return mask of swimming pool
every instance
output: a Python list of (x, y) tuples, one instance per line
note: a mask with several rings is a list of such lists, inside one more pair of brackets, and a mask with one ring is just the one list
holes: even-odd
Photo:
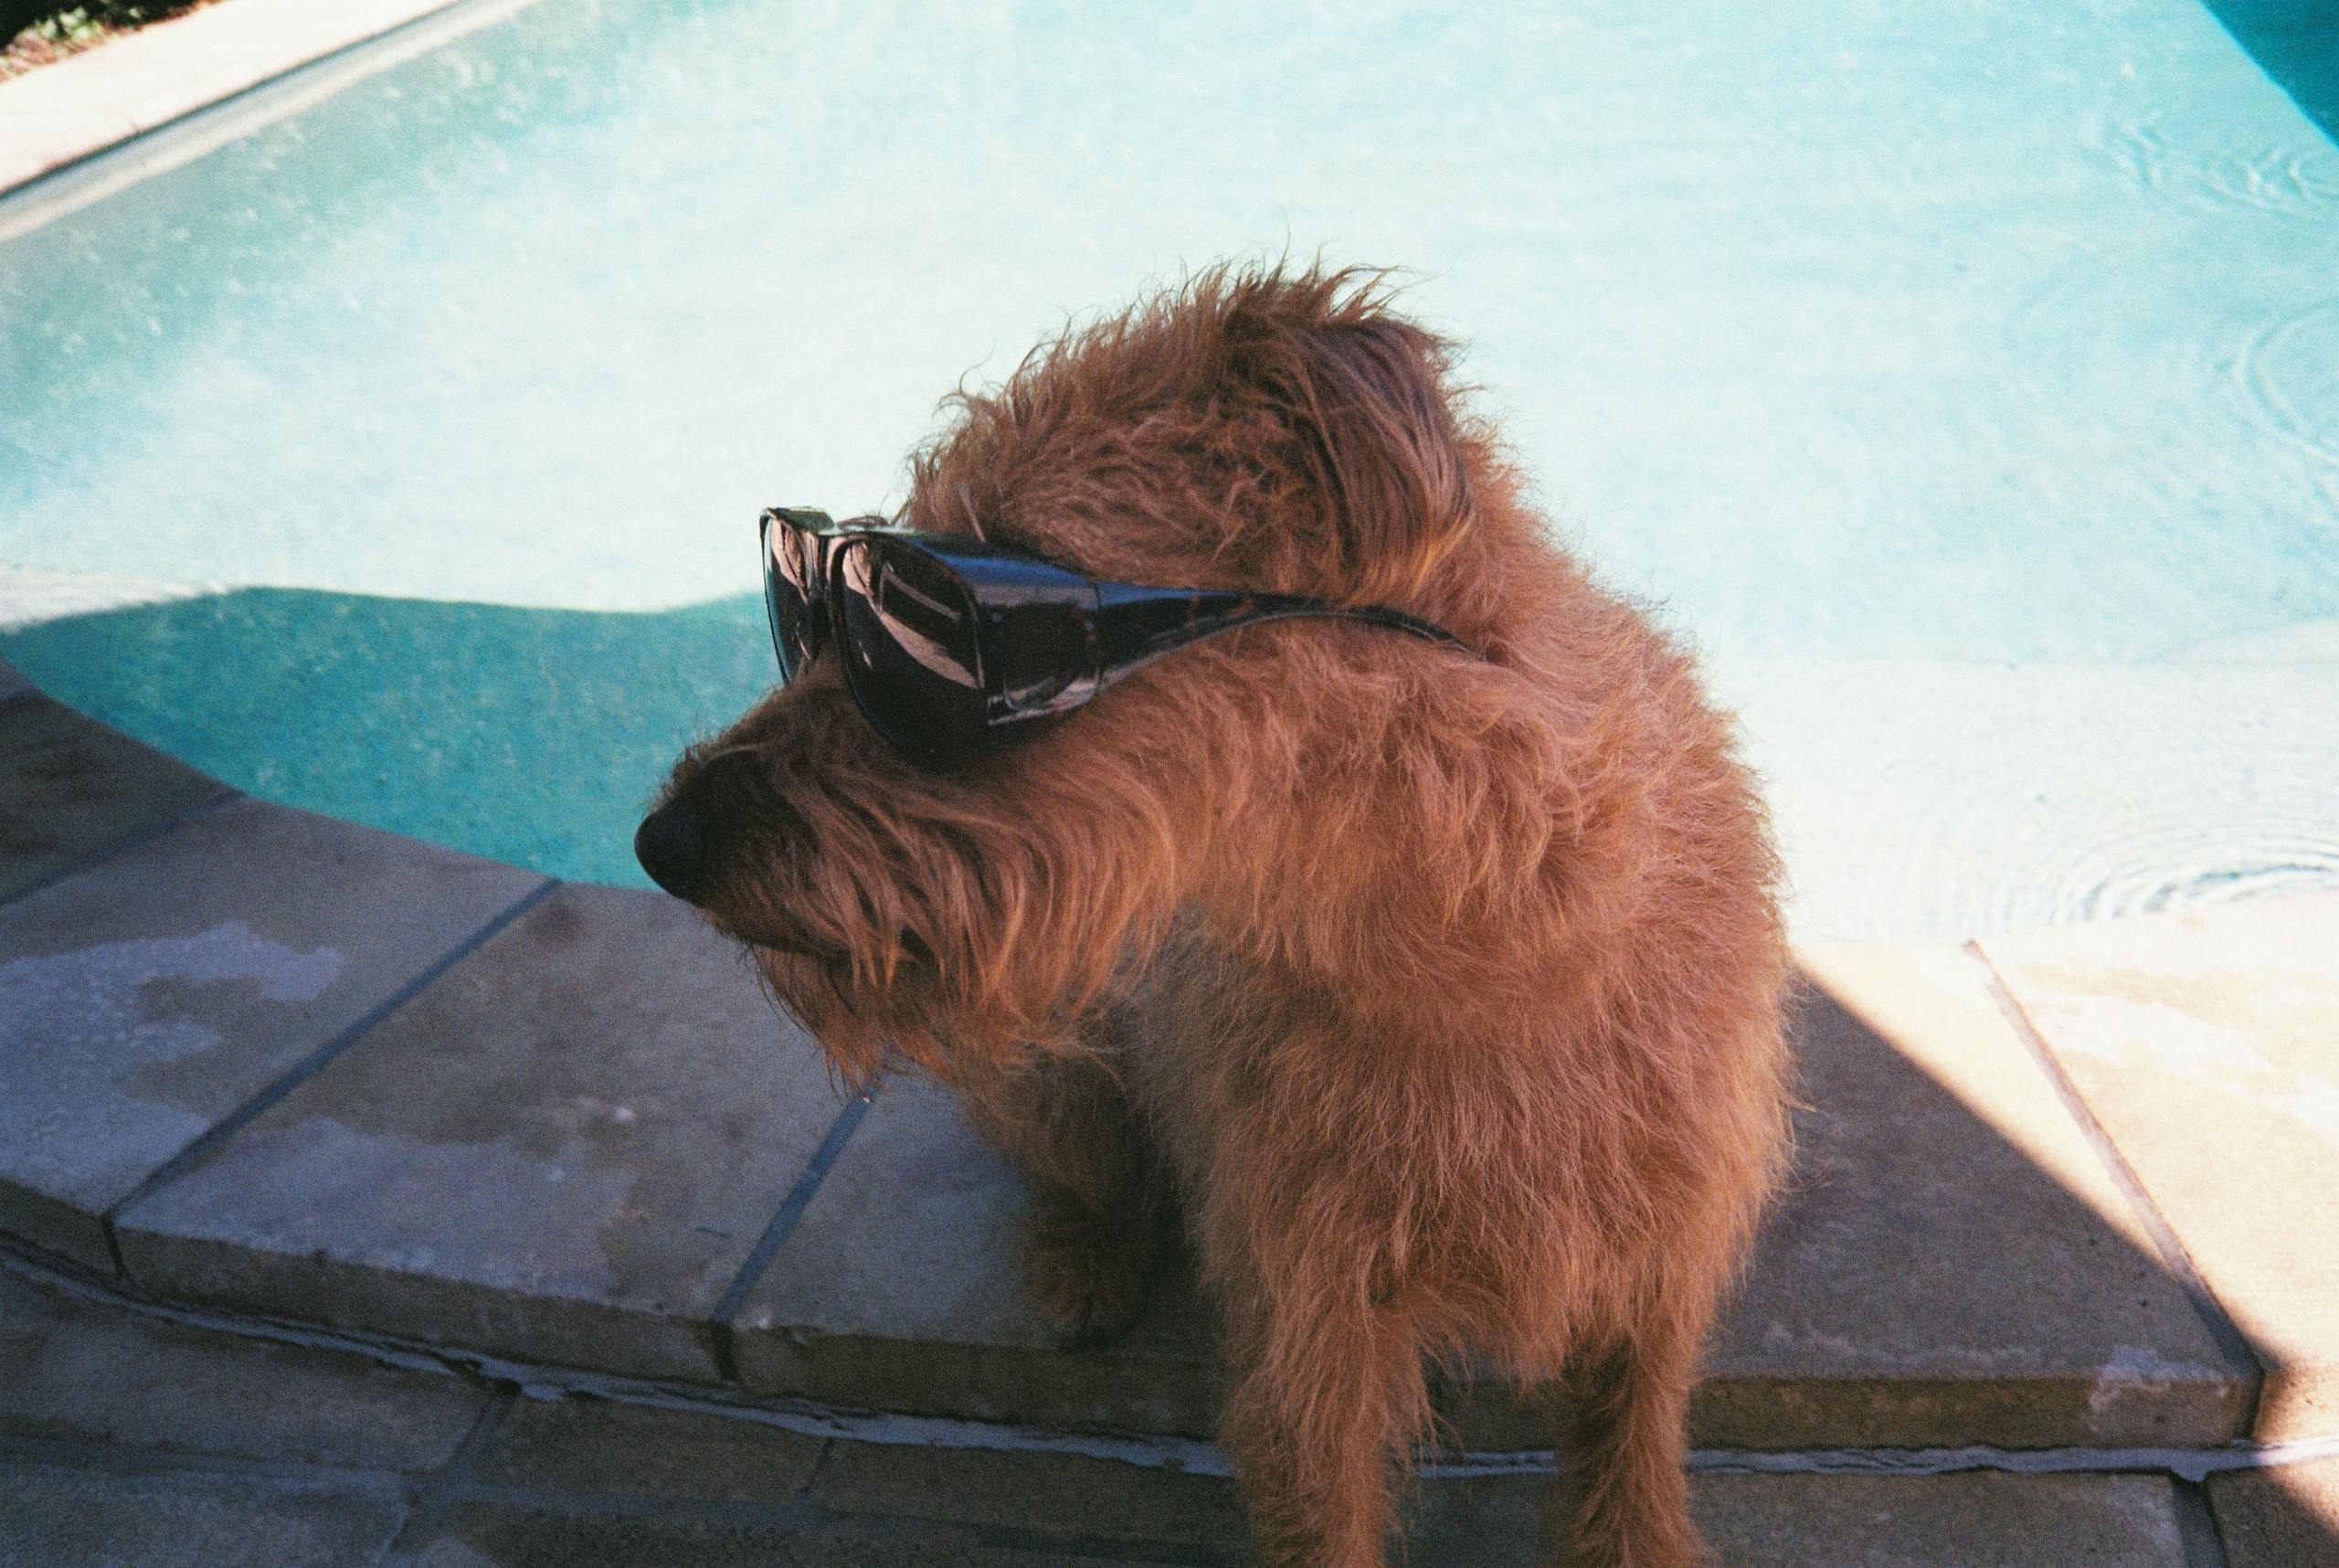
[(640, 884), (628, 847), (635, 812), (678, 747), (742, 708), (771, 674), (753, 592), (752, 517), (778, 499), (858, 510), (887, 502), (943, 391), (1003, 372), (1039, 334), (1214, 257), (1290, 251), (1415, 268), (1414, 309), (1469, 344), (1465, 363), (1571, 541), (1702, 647), (1771, 783), (1806, 934), (1947, 937), (2339, 881), (2339, 27), (2233, 2), (1727, 5), (1293, 8), (827, 5), (769, 0), (540, 0), (524, 12), (0, 245), (0, 652), (52, 693), (259, 793), (579, 878)]

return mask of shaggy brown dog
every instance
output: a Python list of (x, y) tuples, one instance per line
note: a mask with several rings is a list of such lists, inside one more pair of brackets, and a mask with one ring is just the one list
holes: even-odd
[(1299, 620), (1252, 626), (1164, 659), (1022, 747), (942, 773), (904, 761), (860, 717), (829, 655), (680, 764), (664, 809), (688, 820), (693, 900), (753, 949), (773, 989), (851, 1075), (876, 1075), (889, 1049), (940, 1077), (1036, 1190), (1027, 1267), (1038, 1303), (1067, 1337), (1113, 1333), (1138, 1311), (1163, 1203), (1176, 1203), (1221, 1319), (1231, 1391), (1223, 1425), (1265, 1563), (1350, 1565), (1381, 1562), (1395, 1464), (1430, 1427), (1424, 1359), (1476, 1351), (1571, 1391), (1555, 1432), (1576, 1457), (1544, 1528), (1552, 1561), (1664, 1568), (1701, 1555), (1684, 1502), (1685, 1407), (1701, 1343), (1782, 1153), (1781, 936), (1763, 812), (1684, 655), (1556, 548), (1488, 430), (1456, 402), (1441, 342), (1394, 314), (1371, 277), (1223, 270), (1037, 351), (996, 394), (960, 397), (955, 426), (918, 459), (902, 525), (1009, 545), (1104, 578), (1278, 591), (1398, 609), (1452, 630), (1468, 651), (1349, 620)]

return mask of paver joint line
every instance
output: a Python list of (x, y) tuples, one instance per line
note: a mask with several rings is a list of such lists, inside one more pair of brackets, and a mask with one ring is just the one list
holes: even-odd
[(2160, 1254), (2163, 1265), (2180, 1287), (2208, 1333), (2245, 1383), (2236, 1436), (2255, 1431), (2266, 1370), (2249, 1340), (2217, 1298), (2189, 1252), (2052, 1051), (2028, 1014), (1977, 941), (1963, 946), (1982, 969), (1994, 1000), (2042, 1070)]
[(813, 1460), (793, 1497), (801, 1498), (813, 1495), (826, 1476), (838, 1448), (839, 1439), (833, 1436), (824, 1436), (820, 1441), (820, 1445)]
[(485, 1406), (454, 1455), (427, 1480), (399, 1530), (377, 1562), (377, 1568), (397, 1568), (412, 1562), (429, 1542), (446, 1516), (467, 1491), (494, 1435), (518, 1397), (516, 1390), (509, 1390)]
[(561, 885), (556, 879), (546, 878), (433, 962), (377, 1005), (278, 1077), (147, 1175), (102, 1217), (117, 1272), (128, 1279), (115, 1232), (116, 1220), (143, 1199), (206, 1160), (230, 1138), (295, 1089), (453, 968), (546, 898)]
[(245, 797), (223, 783), (218, 792), (161, 821), (147, 825), (90, 851), (51, 874), (0, 899), (0, 906), (16, 904), (115, 859)]
[(874, 1100), (876, 1087), (855, 1097), (838, 1115), (821, 1143), (780, 1204), (712, 1314), (718, 1329), (718, 1361), (725, 1382), (736, 1382), (736, 1363), (729, 1326), (759, 1277), (809, 1208), (821, 1183)]
[(2199, 1482), (2178, 1478), (2172, 1480), (2173, 1510), (2183, 1546), (2186, 1568), (2228, 1568), (2227, 1553), (2204, 1486)]

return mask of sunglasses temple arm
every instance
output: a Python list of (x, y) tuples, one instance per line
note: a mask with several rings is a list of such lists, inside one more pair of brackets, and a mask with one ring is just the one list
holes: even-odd
[(1326, 617), (1359, 620), (1460, 647), (1460, 641), (1442, 629), (1401, 612), (1378, 607), (1340, 607), (1301, 597), (1211, 589), (1173, 589), (1101, 583), (1096, 623), (1101, 683), (1108, 684), (1162, 656), (1205, 639), (1256, 622), (1302, 617)]

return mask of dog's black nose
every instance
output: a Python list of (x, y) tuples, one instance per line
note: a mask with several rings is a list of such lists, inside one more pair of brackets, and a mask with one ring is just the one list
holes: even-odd
[(675, 897), (693, 903), (703, 891), (705, 867), (704, 838), (696, 821), (672, 801), (646, 816), (638, 830), (633, 846), (639, 863), (659, 886)]

